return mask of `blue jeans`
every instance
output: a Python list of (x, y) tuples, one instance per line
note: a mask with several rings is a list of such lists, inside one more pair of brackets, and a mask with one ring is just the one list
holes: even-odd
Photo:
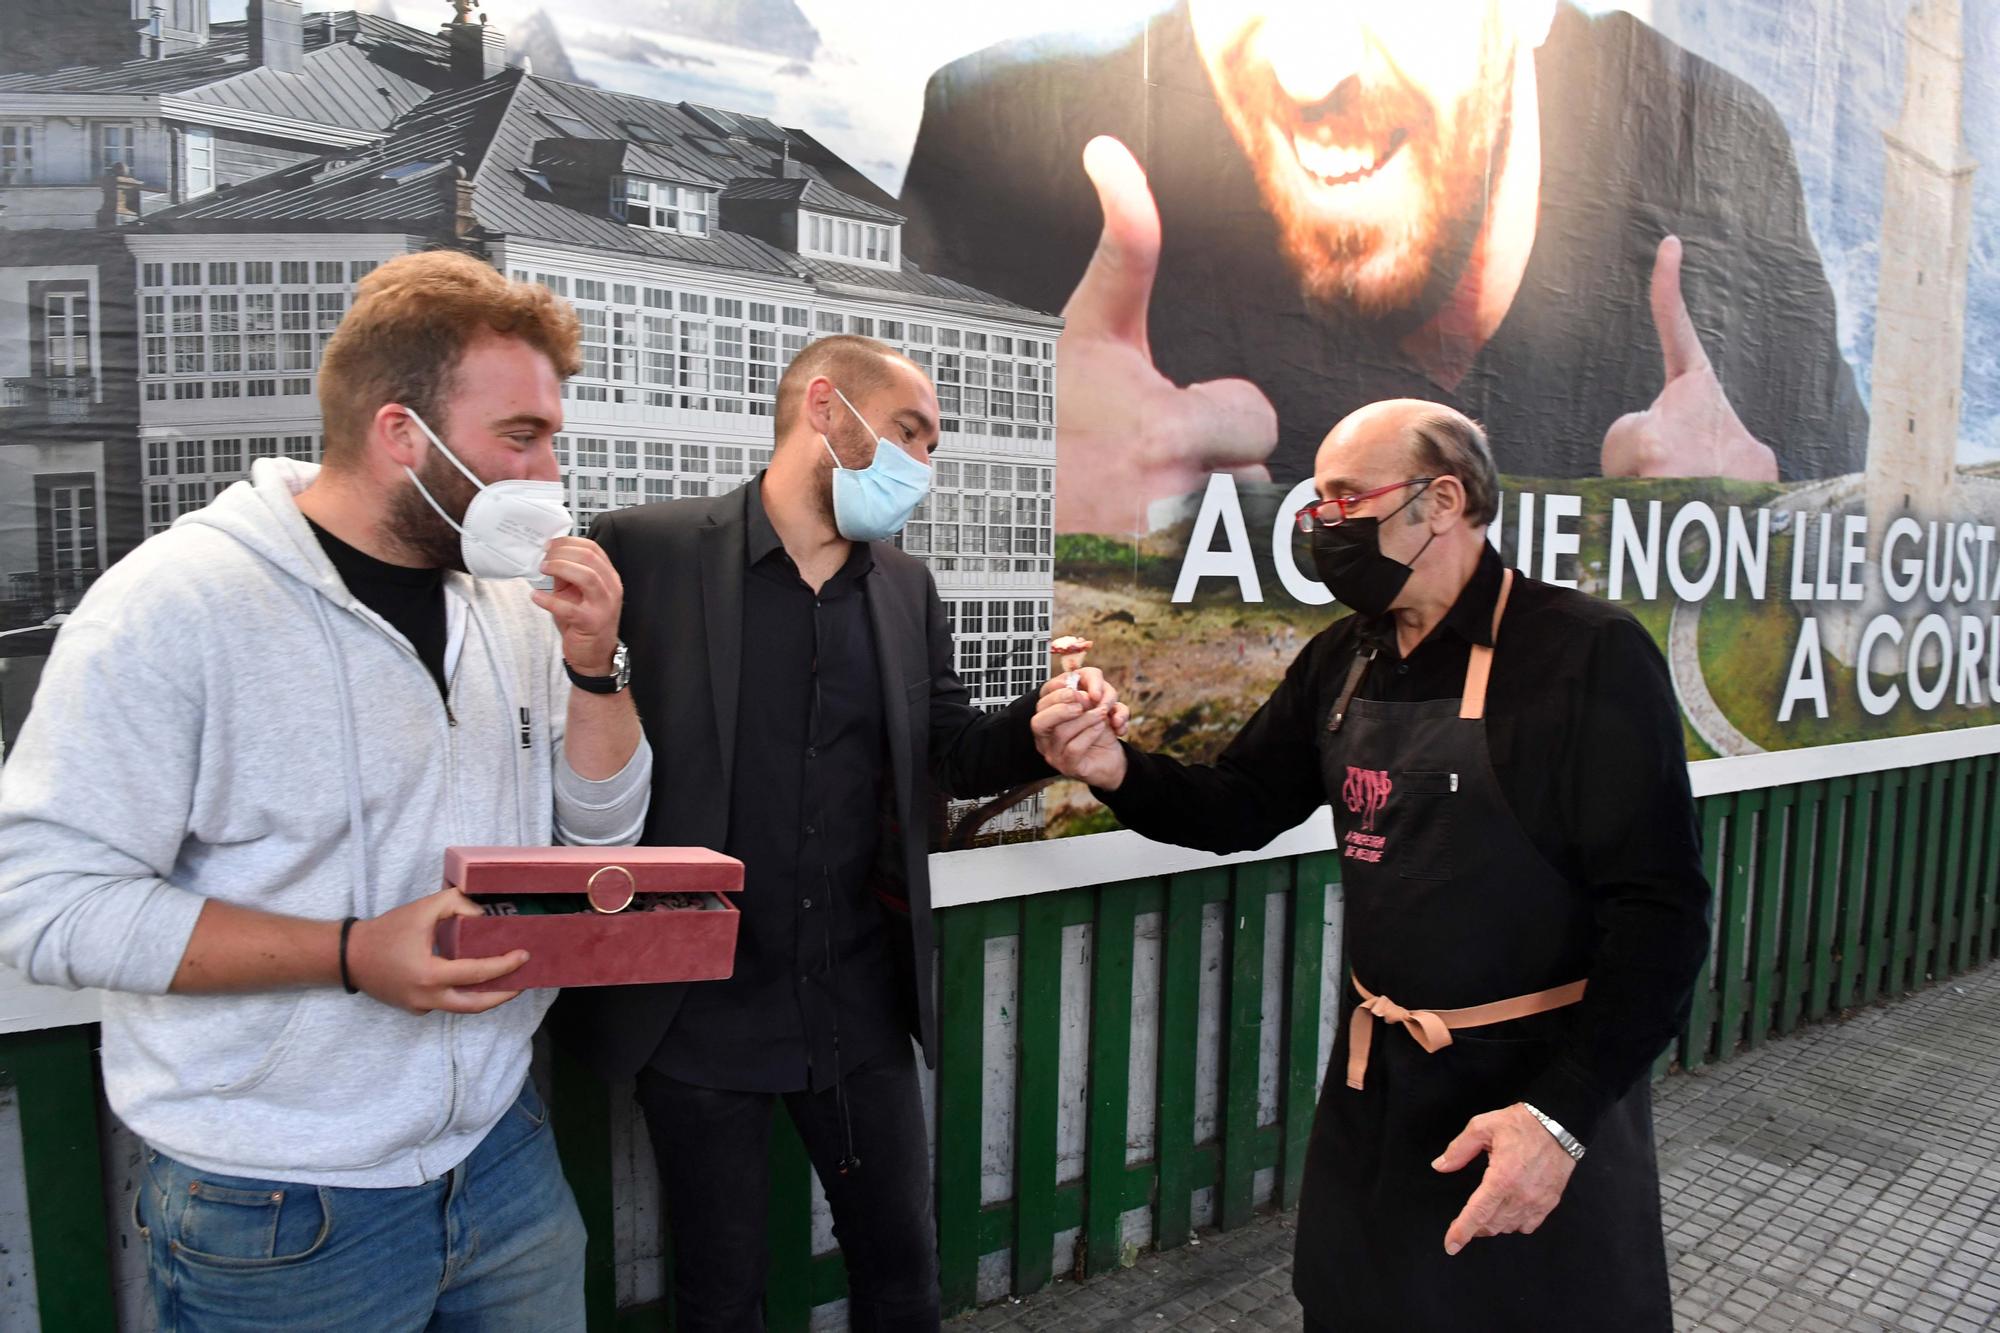
[(515, 1103), (467, 1160), (436, 1182), (407, 1188), (324, 1187), (204, 1173), (151, 1149), (134, 1209), (148, 1253), (149, 1283), (161, 1332), (335, 1330), (536, 1333), (583, 1329), (584, 1228), (561, 1169), (544, 1107), (530, 1080)]

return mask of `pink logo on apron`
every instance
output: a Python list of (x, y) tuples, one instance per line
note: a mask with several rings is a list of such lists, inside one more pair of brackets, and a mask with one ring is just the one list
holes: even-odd
[(1377, 815), (1386, 804), (1394, 786), (1387, 771), (1359, 768), (1349, 765), (1343, 785), (1343, 800), (1350, 813), (1361, 817), (1360, 828), (1347, 831), (1343, 856), (1373, 862), (1380, 862), (1386, 843), (1385, 839), (1372, 833)]

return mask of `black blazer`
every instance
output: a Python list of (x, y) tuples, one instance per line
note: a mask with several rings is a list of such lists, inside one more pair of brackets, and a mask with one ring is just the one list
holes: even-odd
[[(722, 497), (659, 502), (603, 515), (591, 529), (625, 584), (620, 633), (629, 650), (632, 692), (655, 757), (652, 799), (642, 844), (723, 848), (728, 832), (741, 672), (747, 509), (756, 480)], [(902, 980), (913, 993), (912, 1029), (934, 1065), (937, 1027), (933, 961), (935, 938), (928, 874), (928, 834), (934, 790), (957, 798), (984, 795), (1050, 775), (1033, 746), (1029, 723), (1036, 701), (1032, 692), (993, 714), (974, 708), (952, 665), (952, 644), (941, 600), (927, 567), (887, 542), (877, 542), (865, 587), (880, 669), (893, 795), (873, 886), (890, 928), (907, 946), (891, 951), (909, 966)], [(555, 1036), (609, 1080), (631, 1077), (657, 1050), (685, 994), (686, 984), (573, 989), (564, 993), (551, 1013)]]

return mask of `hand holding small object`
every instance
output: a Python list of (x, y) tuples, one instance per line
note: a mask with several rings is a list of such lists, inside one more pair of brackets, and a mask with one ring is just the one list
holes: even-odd
[(1066, 673), (1066, 684), (1069, 689), (1075, 690), (1079, 687), (1080, 673), (1089, 650), (1094, 646), (1092, 641), (1073, 635), (1065, 635), (1052, 640), (1051, 651), (1056, 658), (1058, 669)]

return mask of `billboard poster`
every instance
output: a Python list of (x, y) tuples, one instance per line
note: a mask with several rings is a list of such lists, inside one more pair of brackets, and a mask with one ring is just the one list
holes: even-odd
[[(1291, 515), (1311, 497), (1314, 450), (1342, 416), (1380, 398), (1446, 402), (1484, 424), (1503, 478), (1492, 542), (1520, 571), (1622, 603), (1666, 654), (1696, 767), (1762, 754), (1807, 781), (1839, 747), (2000, 725), (2000, 183), (1980, 159), (2000, 125), (2000, 5), (1991, 0), (1340, 0), (1116, 0), (1092, 6), (833, 0), (468, 5), (389, 0), (326, 13), (286, 0), (177, 0), (144, 20), (19, 5), (0, 13), (0, 745), (20, 727), (51, 638), (102, 569), (275, 454), (314, 459), (321, 444), (311, 376), (360, 275), (406, 250), (455, 245), (570, 299), (584, 322), (584, 369), (569, 388), (560, 457), (576, 515), (733, 489), (769, 460), (775, 379), (813, 337), (862, 332), (906, 352), (933, 376), (945, 427), (933, 492), (899, 540), (932, 568), (955, 631), (956, 668), (979, 702), (997, 706), (1047, 678), (1051, 637), (1076, 633), (1133, 706), (1135, 741), (1194, 761), (1213, 758), (1339, 608), (1316, 579)], [(1083, 788), (1061, 782), (950, 811), (954, 842), (1037, 840), (1116, 828)]]

